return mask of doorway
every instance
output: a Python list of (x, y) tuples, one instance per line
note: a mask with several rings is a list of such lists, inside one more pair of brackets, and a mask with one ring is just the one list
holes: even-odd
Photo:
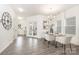
[(36, 22), (32, 22), (30, 23), (29, 24), (29, 36), (32, 37), (37, 37), (37, 23)]

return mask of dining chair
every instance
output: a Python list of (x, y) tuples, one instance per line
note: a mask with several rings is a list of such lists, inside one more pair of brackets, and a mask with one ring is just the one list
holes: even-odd
[(72, 46), (73, 44), (77, 50), (77, 46), (79, 49), (79, 37), (78, 36), (74, 36), (71, 40), (70, 42)]
[(53, 34), (52, 34), (45, 34), (45, 41), (49, 42), (48, 43), (48, 48), (50, 43), (51, 42), (55, 40), (55, 38)]
[[(70, 45), (70, 49), (72, 53), (72, 49), (71, 46), (70, 41), (72, 37), (71, 36), (67, 36), (65, 35), (63, 36), (57, 36), (56, 38), (56, 42), (58, 42), (63, 45), (64, 50), (64, 54), (66, 54), (66, 45), (69, 44)], [(56, 46), (57, 46), (57, 45), (56, 44)]]

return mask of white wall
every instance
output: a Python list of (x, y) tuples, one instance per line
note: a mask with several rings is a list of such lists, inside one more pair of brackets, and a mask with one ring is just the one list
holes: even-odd
[[(10, 13), (12, 17), (12, 23), (13, 21), (12, 26), (13, 27), (9, 30), (6, 30), (3, 26), (1, 22), (0, 23), (0, 52), (2, 52), (11, 42), (12, 44), (12, 40), (13, 41), (15, 37), (14, 38), (15, 34), (14, 36), (15, 33), (14, 30), (16, 27), (16, 20), (14, 11), (7, 5), (0, 5), (0, 18), (2, 17), (2, 13), (5, 12), (5, 11)], [(0, 19), (0, 20), (1, 20), (2, 19)]]
[(77, 45), (79, 45), (79, 5), (77, 6), (76, 6), (66, 10), (67, 11), (62, 12), (56, 16), (57, 18), (55, 19), (60, 20), (62, 20), (62, 33), (66, 32), (64, 31), (65, 27), (64, 29), (65, 22), (65, 18), (66, 19), (70, 17), (76, 16), (76, 32), (75, 39), (72, 40), (72, 44), (73, 43)]

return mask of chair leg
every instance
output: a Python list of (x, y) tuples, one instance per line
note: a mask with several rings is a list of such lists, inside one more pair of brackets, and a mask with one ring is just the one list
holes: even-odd
[(55, 40), (55, 48), (57, 48), (57, 42)]
[(72, 48), (70, 43), (70, 49), (72, 53)]
[(45, 37), (44, 40), (45, 41), (46, 41)]
[(48, 41), (48, 49), (49, 47), (50, 41)]
[(43, 43), (46, 41), (44, 37), (43, 39)]
[(62, 49), (63, 48), (63, 44), (61, 44)]
[(54, 47), (55, 45), (55, 39), (54, 41)]
[(65, 44), (63, 45), (64, 49), (64, 54), (66, 54), (66, 45)]

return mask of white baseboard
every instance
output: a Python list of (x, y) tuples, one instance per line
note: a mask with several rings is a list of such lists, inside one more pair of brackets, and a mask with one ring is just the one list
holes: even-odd
[(0, 54), (11, 44), (14, 40), (15, 39), (11, 40), (5, 44), (5, 46), (1, 49), (0, 50)]

